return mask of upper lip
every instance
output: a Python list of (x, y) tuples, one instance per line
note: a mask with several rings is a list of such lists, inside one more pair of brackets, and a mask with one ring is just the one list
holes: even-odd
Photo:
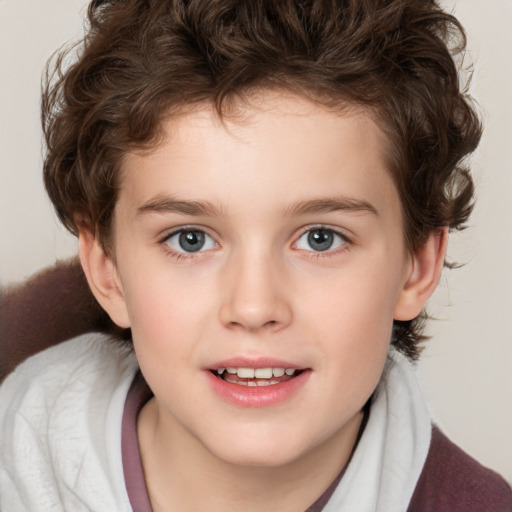
[(305, 369), (306, 368), (291, 362), (269, 357), (233, 357), (208, 366), (206, 369), (211, 370), (216, 370), (219, 368), (251, 368), (255, 369), (262, 368), (289, 368), (299, 370)]

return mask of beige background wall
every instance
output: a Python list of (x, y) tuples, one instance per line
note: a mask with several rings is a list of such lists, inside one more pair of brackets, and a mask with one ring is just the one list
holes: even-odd
[[(478, 204), (469, 229), (453, 238), (450, 244), (450, 259), (468, 263), (464, 268), (445, 273), (431, 307), (438, 320), (431, 324), (430, 330), (435, 336), (424, 353), (420, 367), (433, 413), (441, 427), (468, 452), (512, 481), (512, 173), (512, 67), (509, 60), (512, 47), (512, 0), (448, 0), (443, 3), (453, 9), (466, 26), (469, 34), (470, 59), (476, 68), (472, 90), (483, 110), (486, 128), (483, 143), (473, 161), (478, 185)], [(85, 0), (0, 0), (0, 282), (4, 284), (21, 279), (45, 265), (75, 252), (76, 244), (58, 225), (43, 191), (41, 177), (41, 136), (39, 124), (39, 88), (41, 70), (48, 55), (63, 42), (80, 34)]]

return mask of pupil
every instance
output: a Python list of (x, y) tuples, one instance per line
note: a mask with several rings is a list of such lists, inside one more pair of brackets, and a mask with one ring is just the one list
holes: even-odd
[(179, 242), (180, 246), (184, 251), (189, 252), (197, 252), (203, 247), (205, 239), (204, 233), (197, 231), (185, 231), (180, 234), (179, 238)]
[(309, 233), (308, 238), (308, 242), (312, 249), (319, 251), (325, 251), (332, 247), (333, 241), (333, 233), (328, 230), (314, 230)]

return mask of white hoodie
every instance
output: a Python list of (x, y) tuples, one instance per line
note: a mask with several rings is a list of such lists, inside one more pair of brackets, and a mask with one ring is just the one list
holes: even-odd
[[(5, 381), (0, 388), (0, 510), (7, 512), (127, 512), (132, 510), (125, 487), (121, 449), (121, 427), (126, 395), (138, 368), (135, 356), (129, 348), (108, 341), (100, 334), (82, 336), (51, 348), (25, 361)], [(404, 357), (391, 349), (380, 383), (374, 395), (366, 428), (344, 476), (323, 512), (349, 511), (354, 512), (406, 511), (427, 456), (431, 434), (431, 423), (413, 367)]]

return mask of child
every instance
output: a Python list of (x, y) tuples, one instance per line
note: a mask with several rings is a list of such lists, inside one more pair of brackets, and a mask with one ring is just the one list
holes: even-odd
[(463, 92), (447, 43), (462, 51), (464, 38), (460, 24), (431, 1), (242, 2), (94, 1), (89, 8), (90, 29), (77, 62), (49, 84), (44, 96), (43, 116), (48, 153), (45, 165), (45, 183), (61, 221), (80, 239), (80, 260), (93, 294), (118, 327), (131, 330), (133, 348), (106, 343), (102, 338), (77, 338), (38, 354), (19, 367), (1, 387), (0, 501), (2, 510), (243, 510), (512, 511), (512, 494), (505, 482), (454, 447), (431, 423), (409, 360), (418, 357), (423, 306), (436, 286), (444, 261), (448, 229), (459, 229), (470, 215), (474, 184), (460, 160), (476, 148), (480, 135), (480, 124)]

